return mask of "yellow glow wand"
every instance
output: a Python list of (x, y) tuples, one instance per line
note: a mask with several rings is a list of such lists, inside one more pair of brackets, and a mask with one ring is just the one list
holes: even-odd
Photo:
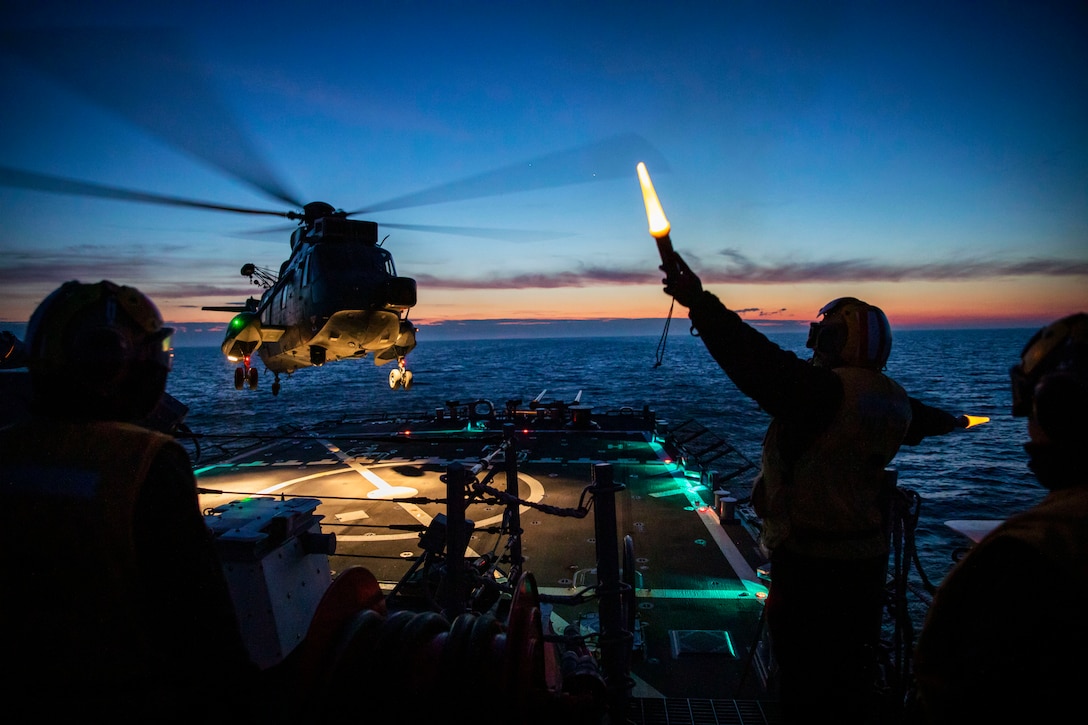
[(966, 423), (963, 427), (968, 429), (981, 424), (987, 423), (990, 421), (990, 417), (965, 415), (962, 417), (966, 419)]
[(642, 192), (650, 233), (656, 240), (663, 265), (671, 268), (673, 251), (670, 235), (671, 227), (663, 211), (661, 204), (654, 188), (647, 169), (643, 162), (639, 162), (636, 168)]

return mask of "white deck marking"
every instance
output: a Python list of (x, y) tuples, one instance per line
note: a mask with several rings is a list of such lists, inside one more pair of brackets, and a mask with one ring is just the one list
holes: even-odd
[[(337, 539), (341, 541), (361, 543), (379, 541), (402, 540), (414, 540), (419, 538), (417, 533), (407, 532), (409, 533), (353, 535), (337, 535)], [(519, 473), (518, 479), (520, 484), (527, 484), (529, 488), (529, 496), (526, 500), (534, 502), (541, 500), (544, 494), (544, 487), (538, 480), (525, 474)], [(474, 520), (474, 526), (479, 527), (487, 527), (502, 523), (504, 513), (499, 514), (482, 520)], [(422, 522), (429, 525), (431, 518), (419, 508), (413, 506), (421, 513), (417, 518)], [(524, 505), (520, 507), (520, 512), (524, 515), (530, 508)], [(395, 462), (386, 465), (397, 465)]]
[[(418, 489), (406, 486), (393, 486), (375, 473), (369, 468), (355, 462), (344, 460), (345, 464), (354, 469), (375, 486), (375, 490), (368, 493), (366, 498), (373, 499), (389, 499), (413, 497), (418, 495)], [(406, 508), (414, 504), (400, 504)]]
[(336, 514), (335, 517), (338, 521), (344, 522), (348, 521), (352, 521), (369, 518), (369, 514), (364, 510), (360, 510), (354, 511), (347, 511)]
[[(229, 491), (223, 494), (201, 494), (201, 496), (230, 496), (242, 494), (243, 495), (262, 495), (275, 493), (283, 489), (294, 485), (298, 483), (322, 477), (343, 474), (349, 472), (342, 469), (328, 470), (310, 474), (285, 481), (251, 492), (237, 492)], [(253, 473), (255, 469), (244, 471), (247, 473)], [(232, 486), (237, 488), (240, 487), (236, 483)]]
[[(418, 490), (411, 487), (391, 485), (367, 467), (357, 462), (355, 458), (347, 456), (339, 447), (326, 440), (318, 439), (318, 441), (337, 457), (343, 464), (356, 471), (364, 478), (375, 486), (375, 490), (368, 493), (367, 498), (380, 500), (411, 497), (418, 496)], [(410, 515), (422, 522), (429, 525), (431, 519), (424, 511), (414, 504), (405, 502), (395, 502)], [(415, 533), (409, 536), (419, 538)]]
[[(404, 465), (407, 461), (386, 461), (376, 466), (365, 466), (353, 458), (346, 455), (335, 445), (328, 441), (318, 440), (344, 464), (357, 472), (377, 488), (366, 496), (373, 500), (391, 499), (418, 496), (418, 490), (410, 487), (392, 485), (379, 476), (373, 469), (377, 468)], [(408, 532), (393, 534), (347, 535), (337, 535), (338, 540), (359, 543), (396, 540), (418, 540), (418, 533)], [(405, 502), (394, 502), (422, 524), (429, 525), (433, 518), (415, 504)], [(544, 489), (540, 482), (519, 472), (518, 481), (528, 484), (530, 492), (529, 500), (535, 502), (543, 498)], [(474, 523), (477, 527), (485, 527), (502, 522), (503, 513)], [(410, 461), (413, 466), (435, 461), (433, 459)], [(471, 547), (465, 553), (470, 556), (479, 556)], [(529, 510), (527, 506), (519, 507), (523, 513)]]
[(723, 528), (716, 512), (710, 507), (705, 505), (697, 509), (698, 514), (709, 532), (740, 579), (750, 581), (757, 581), (757, 575)]

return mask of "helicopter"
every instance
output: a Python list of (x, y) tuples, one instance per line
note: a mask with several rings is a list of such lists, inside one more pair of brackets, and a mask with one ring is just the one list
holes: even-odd
[(242, 363), (234, 372), (234, 388), (257, 388), (258, 374), (251, 355), (258, 352), (267, 370), (273, 373), (272, 395), (280, 393), (280, 373), (290, 374), (300, 368), (352, 357), (364, 357), (372, 352), (375, 365), (398, 361), (388, 377), (390, 388), (410, 389), (413, 374), (406, 366), (406, 356), (416, 345), (416, 329), (407, 315), (417, 300), (415, 279), (397, 276), (392, 254), (379, 245), (377, 223), (349, 218), (347, 214), (323, 202), (310, 202), (298, 216), (301, 225), (291, 234), (291, 256), (283, 262), (278, 275), (247, 262), (240, 272), (265, 289), (259, 301), (251, 296), (244, 306), (206, 306), (201, 309), (237, 313), (228, 324), (221, 349), (230, 361)]
[[(72, 195), (236, 213), (278, 216), (297, 222), (290, 235), (290, 253), (277, 270), (246, 263), (240, 272), (263, 292), (239, 305), (203, 306), (203, 310), (232, 313), (220, 349), (236, 366), (233, 377), (235, 389), (258, 388), (255, 354), (273, 376), (272, 395), (280, 393), (280, 375), (336, 361), (372, 356), (376, 366), (396, 362), (388, 377), (389, 388), (408, 390), (414, 381), (406, 357), (416, 346), (416, 328), (408, 315), (417, 302), (416, 280), (398, 275), (392, 254), (383, 246), (378, 223), (352, 216), (628, 176), (635, 160), (649, 158), (664, 167), (659, 154), (642, 138), (630, 132), (418, 191), (347, 212), (322, 201), (300, 203), (261, 158), (205, 78), (187, 58), (188, 52), (177, 33), (162, 29), (97, 29), (90, 33), (73, 29), (53, 29), (48, 36), (0, 33), (0, 48), (71, 90), (233, 179), (292, 208), (288, 211), (257, 209), (102, 184), (90, 181), (0, 166), (0, 186)], [(382, 223), (382, 227), (490, 238), (509, 238), (521, 232), (540, 239), (540, 233), (521, 230)], [(97, 52), (106, 45), (112, 49), (108, 55)], [(168, 88), (185, 89), (171, 95)]]

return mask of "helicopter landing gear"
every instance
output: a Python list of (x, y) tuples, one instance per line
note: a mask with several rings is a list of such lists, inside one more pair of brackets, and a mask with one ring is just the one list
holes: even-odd
[(278, 396), (281, 386), (278, 373), (275, 373), (275, 377), (271, 387), (271, 391), (273, 396)]
[(389, 378), (389, 384), (391, 389), (395, 389), (401, 387), (406, 390), (411, 389), (412, 379), (412, 372), (405, 367), (405, 361), (403, 358), (398, 361), (398, 367), (390, 371)]
[(325, 364), (327, 357), (327, 352), (326, 348), (319, 346), (312, 346), (309, 348), (310, 356), (310, 361), (313, 366), (319, 367)]
[(241, 390), (248, 384), (249, 389), (256, 389), (258, 381), (258, 370), (250, 365), (249, 357), (247, 356), (242, 360), (243, 364), (236, 368), (234, 372), (234, 386), (236, 390)]

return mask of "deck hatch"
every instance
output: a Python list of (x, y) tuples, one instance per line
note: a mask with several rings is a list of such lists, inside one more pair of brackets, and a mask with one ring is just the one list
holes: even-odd
[(728, 631), (722, 630), (670, 630), (669, 635), (672, 654), (675, 659), (686, 654), (708, 654), (725, 655), (733, 658), (737, 656)]

